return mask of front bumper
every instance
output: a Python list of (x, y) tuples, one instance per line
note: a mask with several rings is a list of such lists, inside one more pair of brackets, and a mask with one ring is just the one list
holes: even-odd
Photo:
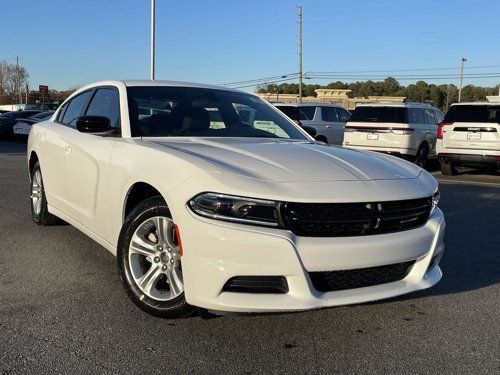
[[(442, 213), (438, 208), (425, 225), (416, 229), (395, 233), (370, 236), (327, 238), (314, 238), (298, 237), (287, 231), (221, 222), (202, 218), (189, 213), (182, 219), (181, 234), (184, 249), (183, 270), (186, 298), (189, 304), (213, 310), (239, 312), (258, 312), (295, 311), (366, 302), (397, 296), (430, 287), (438, 282), (442, 275), (438, 264), (445, 247), (443, 242), (445, 223)], [(320, 293), (313, 286), (308, 272), (356, 269), (411, 261), (416, 261), (405, 279), (385, 284), (348, 290)], [(285, 276), (290, 290), (285, 294), (268, 294), (224, 292), (223, 287), (232, 276)], [(183, 228), (189, 228), (189, 236), (182, 236)]]

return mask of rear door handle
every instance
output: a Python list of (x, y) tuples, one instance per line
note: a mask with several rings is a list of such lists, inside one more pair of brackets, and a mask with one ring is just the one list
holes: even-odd
[(72, 150), (70, 146), (66, 146), (65, 151), (65, 155), (67, 155), (71, 154)]

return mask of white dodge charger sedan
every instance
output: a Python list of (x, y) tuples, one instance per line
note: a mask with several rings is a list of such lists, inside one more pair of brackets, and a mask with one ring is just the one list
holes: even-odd
[[(437, 182), (430, 174), (415, 165), (388, 155), (329, 146), (315, 141), (303, 130), (266, 102), (251, 94), (214, 86), (162, 81), (105, 81), (83, 87), (66, 100), (49, 120), (33, 125), (28, 141), (28, 160), (31, 179), (32, 217), (37, 224), (50, 225), (61, 219), (76, 227), (117, 256), (118, 271), (124, 287), (131, 300), (142, 309), (156, 316), (171, 318), (189, 315), (195, 306), (215, 311), (258, 312), (303, 310), (378, 300), (430, 287), (439, 281), (442, 275), (439, 264), (444, 248), (445, 217), (437, 206), (439, 198)], [(253, 112), (253, 120), (239, 114)]]

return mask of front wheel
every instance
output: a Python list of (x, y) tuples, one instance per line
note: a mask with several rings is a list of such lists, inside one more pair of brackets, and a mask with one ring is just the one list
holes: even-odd
[(152, 315), (164, 318), (177, 318), (189, 315), (194, 309), (187, 304), (184, 293), (184, 285), (182, 272), (180, 239), (169, 210), (163, 199), (159, 197), (153, 197), (142, 202), (128, 216), (123, 226), (118, 243), (117, 258), (119, 275), (123, 286), (131, 300), (140, 308)]

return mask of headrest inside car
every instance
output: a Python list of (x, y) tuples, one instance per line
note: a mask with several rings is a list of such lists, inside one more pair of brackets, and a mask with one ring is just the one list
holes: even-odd
[(207, 130), (210, 126), (210, 120), (208, 111), (203, 108), (191, 107), (186, 109), (183, 113), (182, 128), (183, 130), (192, 131), (198, 131)]

